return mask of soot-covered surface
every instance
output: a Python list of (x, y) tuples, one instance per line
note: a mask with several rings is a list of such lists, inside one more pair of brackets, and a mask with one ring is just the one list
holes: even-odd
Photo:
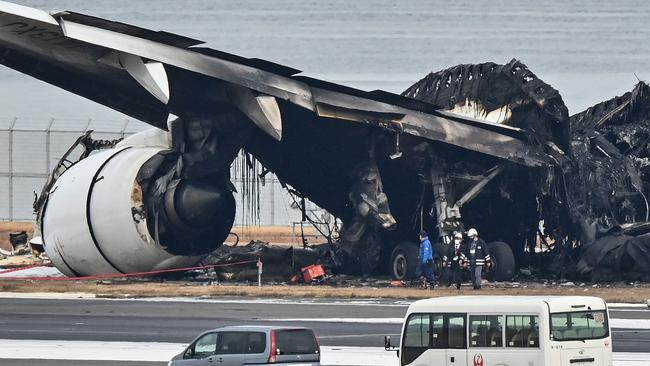
[[(502, 238), (511, 242), (520, 242), (532, 252), (543, 241), (551, 243), (551, 251), (562, 262), (554, 264), (553, 269), (556, 273), (592, 276), (595, 280), (612, 280), (616, 278), (648, 278), (650, 274), (650, 240), (644, 225), (631, 224), (648, 220), (648, 204), (645, 196), (650, 184), (650, 87), (641, 81), (628, 93), (601, 103), (570, 117), (559, 93), (536, 76), (521, 62), (514, 60), (504, 65), (489, 63), (457, 66), (430, 74), (406, 90), (404, 95), (432, 103), (453, 112), (521, 128), (527, 131), (529, 137), (547, 146), (548, 152), (558, 158), (557, 168), (547, 170), (510, 168), (462, 212), (465, 221), (483, 228), (489, 239)], [(462, 162), (470, 170), (474, 161)], [(544, 219), (541, 231), (536, 224)], [(515, 244), (512, 249), (522, 248)]]

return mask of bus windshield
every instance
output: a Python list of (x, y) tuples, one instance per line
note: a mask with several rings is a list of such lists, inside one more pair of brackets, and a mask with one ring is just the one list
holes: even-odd
[(609, 335), (608, 326), (607, 314), (605, 310), (598, 310), (596, 311), (586, 311), (559, 313), (552, 313), (550, 316), (551, 328), (551, 339), (557, 341), (565, 341), (597, 339), (605, 338)]

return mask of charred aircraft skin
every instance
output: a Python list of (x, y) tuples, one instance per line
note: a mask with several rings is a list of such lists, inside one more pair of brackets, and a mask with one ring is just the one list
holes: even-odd
[[(429, 185), (432, 148), (450, 156), (470, 154), (480, 159), (530, 166), (550, 166), (554, 161), (539, 144), (531, 143), (522, 130), (446, 113), (430, 104), (380, 91), (366, 92), (298, 75), (299, 70), (256, 59), (248, 59), (199, 46), (200, 41), (163, 32), (157, 32), (70, 12), (50, 13), (9, 3), (0, 3), (0, 63), (140, 119), (156, 127), (170, 130), (171, 144), (138, 167), (135, 187), (142, 192), (143, 208), (135, 207), (139, 223), (146, 219), (147, 235), (143, 236), (173, 255), (188, 256), (207, 254), (222, 242), (232, 224), (234, 207), (229, 167), (240, 148), (248, 151), (303, 197), (310, 199), (343, 220), (342, 245), (353, 262), (363, 263), (362, 272), (376, 271), (381, 265), (381, 257), (399, 240), (413, 239), (428, 207), (421, 206)], [(168, 126), (166, 122), (170, 113), (179, 117)], [(51, 190), (42, 201), (46, 206)]]
[(622, 278), (629, 280), (650, 280), (650, 238), (647, 224), (649, 212), (647, 193), (650, 186), (650, 176), (648, 172), (648, 139), (650, 135), (650, 86), (641, 80), (631, 91), (591, 107), (584, 111), (571, 116), (572, 135), (575, 142), (580, 143), (582, 150), (574, 152), (574, 156), (581, 162), (582, 171), (589, 171), (586, 181), (589, 194), (579, 196), (582, 207), (588, 207), (589, 211), (582, 209), (578, 222), (583, 234), (581, 255), (577, 263), (577, 271), (594, 279), (604, 281)]
[[(640, 81), (631, 92), (601, 103), (570, 117), (558, 92), (535, 76), (519, 61), (514, 60), (504, 66), (491, 63), (458, 66), (431, 74), (405, 91), (405, 95), (437, 104), (450, 111), (459, 111), (471, 116), (479, 116), (523, 128), (543, 144), (553, 144), (563, 150), (555, 168), (538, 170), (527, 168), (511, 167), (494, 182), (485, 192), (462, 210), (465, 223), (483, 227), (483, 233), (489, 239), (531, 245), (536, 243), (536, 222), (543, 218), (547, 232), (556, 243), (556, 258), (565, 268), (554, 268), (558, 275), (583, 275), (598, 281), (621, 279), (648, 279), (649, 241), (646, 236), (647, 225), (636, 223), (648, 221), (647, 191), (649, 182), (647, 173), (650, 108), (649, 86)], [(463, 169), (471, 170), (474, 160), (468, 159), (462, 163)], [(523, 250), (516, 250), (520, 260), (525, 260)], [(503, 227), (501, 222), (507, 222), (512, 230)], [(499, 221), (489, 221), (498, 216)]]
[[(348, 263), (339, 269), (361, 273), (383, 272), (407, 242), (417, 242), (417, 234), (423, 227), (443, 240), (465, 223), (479, 228), (487, 240), (507, 242), (517, 253), (535, 236), (540, 214), (556, 238), (576, 238), (587, 233), (575, 218), (589, 217), (596, 205), (571, 204), (576, 192), (567, 191), (565, 176), (573, 172), (589, 173), (590, 165), (576, 170), (572, 157), (572, 143), (575, 139), (566, 108), (558, 92), (540, 80), (521, 63), (462, 65), (427, 76), (400, 96), (382, 91), (366, 92), (299, 75), (299, 70), (258, 59), (249, 59), (200, 46), (201, 41), (164, 32), (153, 31), (72, 12), (51, 13), (8, 3), (0, 3), (0, 63), (149, 123), (170, 139), (158, 152), (130, 171), (137, 170), (133, 187), (142, 197), (129, 213), (146, 243), (151, 242), (164, 260), (137, 269), (168, 268), (180, 260), (206, 255), (222, 244), (233, 223), (235, 205), (229, 167), (242, 148), (303, 198), (309, 199), (343, 221), (343, 227), (333, 263)], [(56, 191), (46, 189), (40, 200), (39, 213), (57, 214), (46, 208), (49, 200), (55, 201)], [(515, 263), (510, 259), (498, 266), (498, 279), (511, 278)], [(146, 135), (131, 139), (132, 146), (149, 146)], [(73, 174), (74, 170), (53, 174), (54, 179)], [(628, 98), (635, 101), (648, 93), (641, 91)], [(171, 114), (179, 117), (167, 124)], [(601, 141), (600, 149), (611, 148)], [(636, 209), (636, 199), (629, 204)]]
[[(556, 227), (566, 219), (568, 212), (565, 207), (557, 205), (558, 197), (563, 191), (561, 168), (570, 151), (568, 111), (558, 91), (540, 79), (518, 60), (514, 60), (504, 65), (490, 63), (460, 65), (429, 74), (406, 90), (403, 95), (432, 103), (445, 110), (522, 129), (528, 139), (545, 147), (556, 160), (554, 167), (523, 167), (511, 164), (473, 200), (461, 208), (463, 222), (467, 225), (480, 228), (482, 237), (489, 241), (502, 241), (510, 244), (517, 256), (518, 262), (523, 262), (524, 247), (535, 240), (538, 224), (543, 211), (547, 227)], [(465, 177), (478, 176), (499, 162), (470, 154), (447, 154), (447, 150), (436, 149), (438, 159), (446, 162), (443, 174), (450, 177)], [(455, 188), (459, 190), (472, 181), (455, 179)], [(434, 204), (430, 201), (423, 204), (428, 206)]]

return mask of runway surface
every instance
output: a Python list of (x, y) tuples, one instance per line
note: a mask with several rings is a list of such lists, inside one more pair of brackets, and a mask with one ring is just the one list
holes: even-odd
[[(10, 356), (15, 350), (24, 349), (28, 350), (49, 345), (63, 349), (93, 348), (105, 341), (103, 348), (119, 347), (119, 342), (140, 345), (161, 343), (170, 353), (188, 343), (201, 331), (226, 325), (249, 324), (285, 324), (307, 326), (315, 330), (323, 347), (323, 357), (334, 357), (336, 352), (343, 352), (350, 347), (382, 347), (384, 335), (392, 335), (396, 341), (401, 328), (400, 320), (403, 316), (409, 303), (388, 301), (359, 301), (355, 302), (331, 300), (322, 301), (300, 300), (223, 298), (214, 300), (160, 299), (141, 300), (0, 298), (0, 339), (4, 339), (5, 349), (0, 355), (2, 365), (104, 365), (103, 361), (77, 361), (9, 359), (28, 356)], [(612, 308), (613, 348), (619, 359), (625, 357), (650, 362), (644, 354), (627, 354), (650, 351), (650, 308)], [(112, 361), (108, 364), (131, 365), (135, 363)], [(386, 355), (382, 353), (383, 360), (374, 363), (383, 363)], [(75, 343), (75, 341), (85, 341), (91, 343)], [(378, 354), (384, 351), (376, 348)]]

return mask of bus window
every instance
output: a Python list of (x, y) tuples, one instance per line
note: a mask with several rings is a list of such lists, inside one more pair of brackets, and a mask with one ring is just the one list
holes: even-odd
[(539, 347), (539, 337), (538, 316), (534, 315), (506, 315), (506, 347), (523, 348), (535, 348)]
[(447, 348), (454, 349), (462, 349), (466, 348), (465, 341), (466, 337), (465, 328), (465, 314), (445, 314), (444, 317), (445, 317), (444, 321), (447, 332)]
[(503, 347), (503, 341), (502, 327), (503, 317), (496, 315), (470, 315), (469, 319), (470, 339), (470, 347)]
[(420, 314), (414, 313), (409, 316), (407, 320), (402, 341), (402, 349), (401, 356), (403, 365), (410, 364), (428, 349), (466, 349), (465, 314)]
[(459, 348), (465, 348), (465, 314), (431, 314), (432, 324), (432, 339), (431, 348), (436, 349)]
[(551, 336), (553, 340), (558, 341), (585, 340), (606, 338), (608, 334), (607, 314), (603, 309), (598, 311), (586, 311), (563, 313), (557, 313), (551, 314)]
[(430, 347), (431, 333), (430, 314), (411, 314), (407, 320), (407, 321), (402, 342), (402, 352), (401, 356), (403, 365), (410, 364)]
[(405, 331), (404, 342), (404, 347), (429, 347), (430, 322), (430, 318), (429, 314), (414, 314), (409, 317)]
[(446, 334), (444, 324), (444, 319), (443, 315), (436, 314), (431, 315), (432, 323), (432, 343), (431, 348), (436, 349), (442, 349), (446, 348), (447, 342), (446, 338)]

